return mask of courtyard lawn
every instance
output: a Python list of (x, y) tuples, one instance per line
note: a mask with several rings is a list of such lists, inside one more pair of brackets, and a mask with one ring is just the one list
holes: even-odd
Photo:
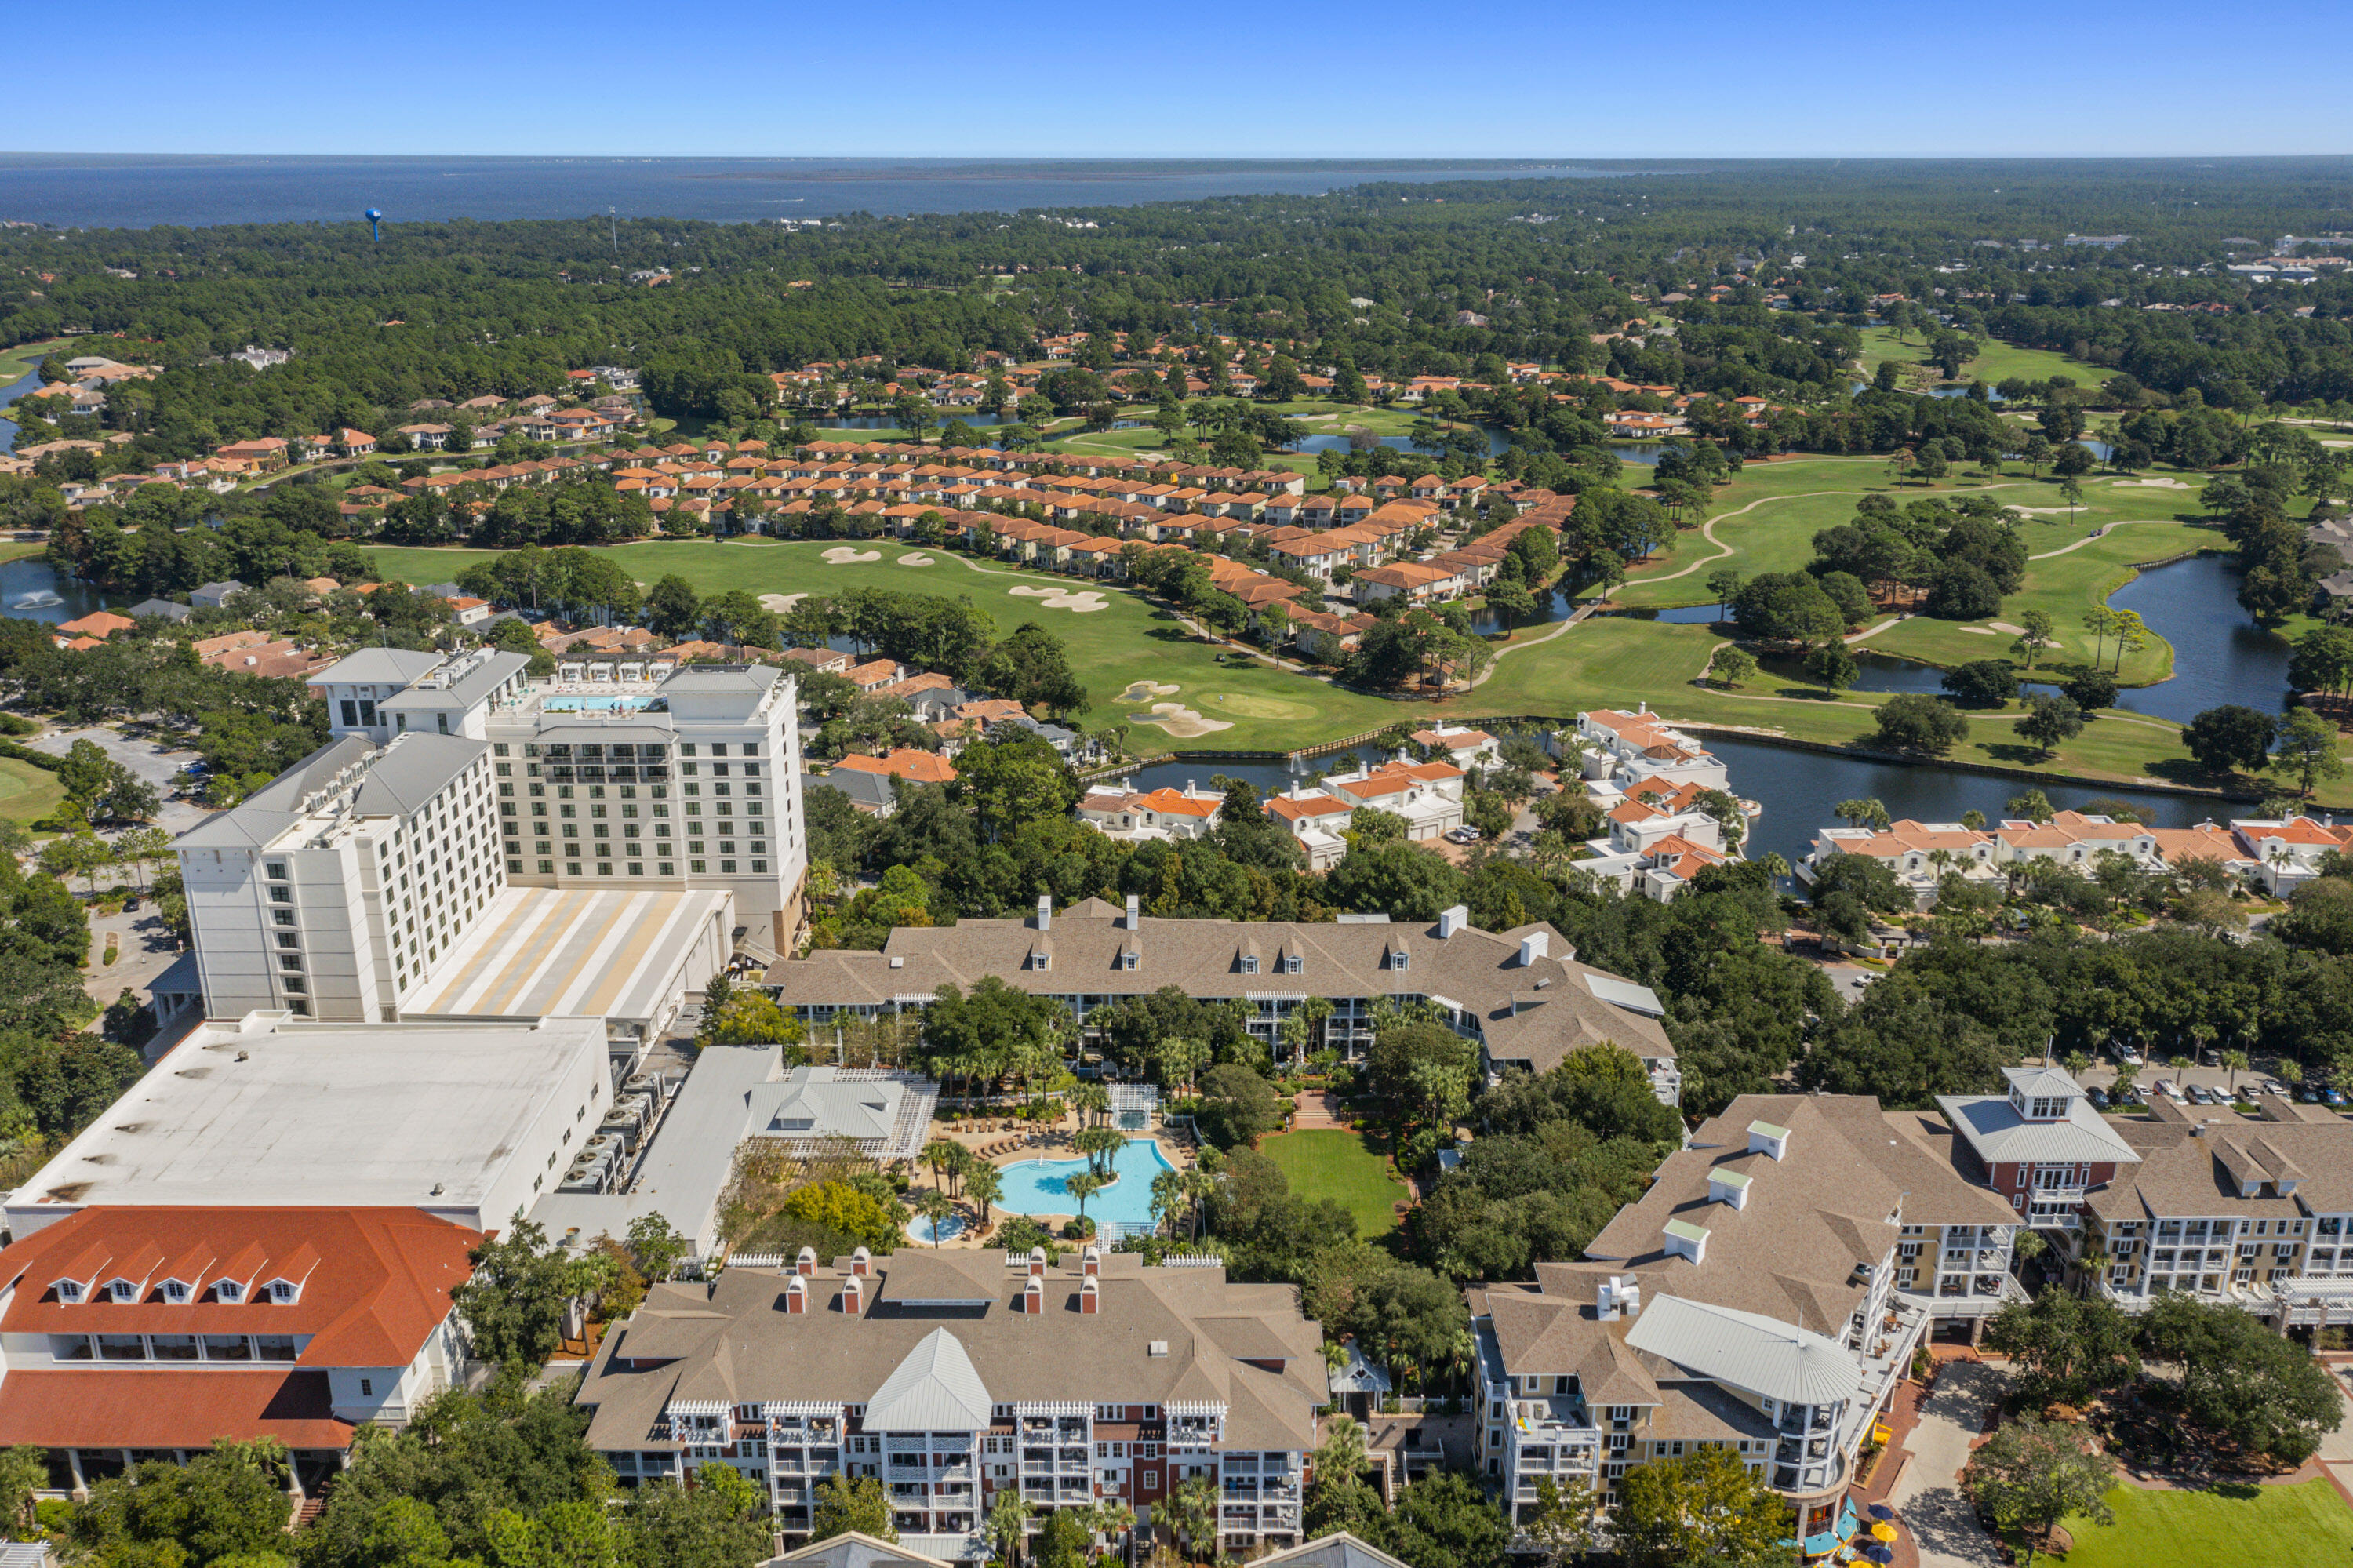
[[(836, 593), (860, 587), (970, 597), (1008, 633), (1024, 621), (1036, 621), (1064, 640), (1071, 663), (1089, 690), (1091, 705), (1076, 721), (1091, 728), (1127, 722), (1131, 748), (1146, 755), (1185, 749), (1280, 751), (1385, 727), (1408, 713), (1380, 698), (1359, 694), (1234, 653), (1221, 665), (1219, 646), (1200, 641), (1172, 612), (1115, 585), (985, 564), (946, 550), (920, 550), (902, 541), (878, 539), (855, 543), (855, 552), (876, 559), (836, 565), (823, 558), (840, 543), (684, 540), (613, 546), (607, 552), (642, 583), (675, 573), (708, 597), (739, 588), (756, 594)], [(491, 551), (376, 548), (370, 551), (385, 576), (414, 584), (448, 579)], [(1021, 588), (1098, 596), (1102, 609), (1082, 612), (1011, 590)], [(1184, 711), (1155, 715), (1151, 709), (1161, 703)], [(916, 555), (930, 556), (929, 566), (900, 564)]]
[(2071, 1518), (2065, 1525), (2075, 1542), (2070, 1552), (2041, 1555), (2037, 1560), (2073, 1568), (2209, 1568), (2219, 1563), (2260, 1563), (2266, 1568), (2313, 1568), (2343, 1564), (2353, 1552), (2353, 1513), (2327, 1478), (2284, 1486), (2229, 1486), (2204, 1492), (2147, 1490), (2121, 1486), (2107, 1496), (2116, 1522), (2106, 1527)]
[(1343, 1129), (1317, 1129), (1274, 1135), (1262, 1139), (1258, 1149), (1282, 1169), (1293, 1193), (1312, 1202), (1327, 1198), (1339, 1202), (1354, 1217), (1360, 1237), (1376, 1237), (1396, 1227), (1395, 1203), (1411, 1201), (1409, 1190), (1390, 1173), (1385, 1158), (1373, 1150), (1363, 1134)]

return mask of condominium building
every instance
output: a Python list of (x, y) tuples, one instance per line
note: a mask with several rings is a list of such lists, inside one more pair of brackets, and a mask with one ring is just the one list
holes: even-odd
[(2080, 1266), (2107, 1298), (2136, 1311), (2168, 1289), (2236, 1305), (2284, 1329), (2353, 1322), (2353, 1122), (2267, 1095), (2259, 1097), (2261, 1118), (2178, 1106), (2161, 1097), (2153, 1097), (2151, 1118), (2120, 1120), (2116, 1128), (2137, 1155), (2083, 1199)]
[(1697, 741), (1647, 711), (1646, 703), (1635, 713), (1602, 709), (1577, 714), (1574, 729), (1556, 737), (1553, 748), (1589, 781), (1614, 785), (1621, 791), (1641, 779), (1662, 780), (1672, 787), (1694, 782), (1704, 789), (1727, 789), (1726, 767)]
[(1196, 1001), (1244, 1002), (1249, 1031), (1282, 1061), (1294, 1054), (1283, 1024), (1313, 995), (1333, 1009), (1304, 1042), (1305, 1055), (1328, 1048), (1357, 1061), (1370, 1049), (1374, 1005), (1428, 1001), (1454, 1031), (1481, 1046), (1482, 1068), (1492, 1079), (1510, 1068), (1547, 1072), (1577, 1049), (1618, 1044), (1644, 1061), (1654, 1093), (1672, 1105), (1681, 1093), (1674, 1048), (1661, 1022), (1664, 1009), (1651, 991), (1576, 961), (1574, 947), (1547, 923), (1493, 934), (1472, 926), (1464, 906), (1450, 907), (1432, 924), (1349, 916), (1333, 924), (1145, 918), (1132, 895), (1124, 912), (1092, 897), (1058, 915), (1043, 896), (1032, 919), (963, 919), (952, 927), (894, 928), (881, 951), (821, 950), (772, 966), (765, 979), (782, 1006), (812, 1024), (922, 1007), (946, 983), (966, 988), (985, 974), (1068, 1006), (1084, 1032), (1094, 1011), (1173, 985)]
[(504, 876), (518, 886), (727, 893), (736, 918), (759, 924), (765, 940), (783, 951), (798, 927), (806, 863), (794, 681), (766, 664), (678, 668), (663, 661), (604, 660), (561, 662), (553, 679), (532, 681), (524, 657), (485, 647), (417, 669), (418, 655), (364, 650), (316, 674), (309, 683), (327, 702), (333, 733), (389, 743), (404, 734), (457, 737), (486, 746), (495, 789), (495, 853)]
[(0, 1252), (0, 1444), (37, 1446), (49, 1453), (48, 1490), (75, 1493), (143, 1459), (185, 1460), (219, 1440), (278, 1439), (289, 1446), (298, 1489), (315, 1491), (345, 1464), (359, 1425), (405, 1424), (424, 1401), (462, 1381), (465, 1340), (450, 1294), (471, 1276), (469, 1254), (482, 1234), (408, 1207), (86, 1207)]
[[(2063, 810), (2045, 822), (2007, 820), (1991, 828), (1973, 828), (1959, 822), (1922, 823), (1905, 818), (1883, 828), (1823, 828), (1816, 835), (1813, 848), (1794, 870), (1808, 883), (1838, 854), (1862, 854), (1882, 861), (1924, 909), (1934, 904), (1943, 876), (1957, 874), (1968, 883), (1999, 885), (2038, 863), (2087, 873), (2105, 854), (2118, 854), (2151, 870), (2175, 868), (2190, 860), (2211, 861), (2236, 877), (2251, 874), (2265, 864), (2263, 849), (2239, 831), (2251, 824), (2233, 823), (2231, 831), (2208, 821), (2188, 829), (2152, 829), (2137, 821)], [(2281, 851), (2283, 867), (2293, 864)]]
[(1325, 777), (1317, 786), (1295, 788), (1266, 799), (1261, 809), (1286, 827), (1300, 842), (1310, 870), (1327, 870), (1346, 853), (1345, 833), (1357, 810), (1377, 810), (1402, 819), (1409, 841), (1435, 840), (1465, 824), (1465, 768), (1448, 762), (1416, 763), (1399, 759)]
[(1609, 1499), (1629, 1468), (1712, 1446), (1733, 1452), (1791, 1502), (1809, 1553), (1836, 1543), (1855, 1452), (1892, 1399), (1914, 1350), (1939, 1311), (1902, 1288), (1909, 1238), (1963, 1227), (1997, 1229), (2007, 1254), (2009, 1210), (1963, 1178), (1917, 1116), (1883, 1112), (1870, 1097), (1746, 1096), (1700, 1127), (1587, 1249), (1585, 1264), (1537, 1264), (1535, 1284), (1486, 1284), (1467, 1293), (1482, 1385), (1476, 1446), (1479, 1466), (1519, 1520), (1528, 1518), (1543, 1478), (1582, 1478)]
[(1187, 1479), (1207, 1477), (1220, 1489), (1220, 1548), (1236, 1555), (1299, 1542), (1304, 1457), (1315, 1446), (1315, 1412), (1330, 1399), (1319, 1325), (1302, 1318), (1290, 1286), (1235, 1284), (1216, 1258), (1173, 1259), (1162, 1267), (1091, 1246), (1065, 1263), (994, 1251), (913, 1249), (821, 1262), (806, 1247), (793, 1262), (736, 1260), (714, 1282), (655, 1285), (638, 1310), (607, 1335), (575, 1398), (592, 1415), (586, 1441), (631, 1485), (715, 1462), (733, 1466), (765, 1490), (784, 1534), (808, 1531), (814, 1487), (828, 1475), (877, 1479), (887, 1489), (902, 1545), (942, 1561), (980, 1561), (991, 1553), (982, 1530), (995, 1493), (1012, 1489), (1041, 1511), (1115, 1499), (1150, 1510)]

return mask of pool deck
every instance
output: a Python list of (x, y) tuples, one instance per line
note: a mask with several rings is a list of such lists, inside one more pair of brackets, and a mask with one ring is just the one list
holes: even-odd
[[(934, 1136), (959, 1143), (1002, 1169), (1039, 1160), (1067, 1160), (1083, 1158), (1071, 1145), (1082, 1124), (1076, 1114), (1067, 1114), (1057, 1121), (1042, 1123), (999, 1117), (987, 1117), (935, 1125)], [(1182, 1172), (1196, 1163), (1196, 1148), (1189, 1140), (1157, 1125), (1144, 1132), (1127, 1134), (1131, 1141), (1152, 1141), (1167, 1165)], [(968, 1221), (965, 1233), (944, 1239), (943, 1247), (980, 1247), (986, 1244), (972, 1233), (977, 1209), (967, 1199), (958, 1199), (958, 1211)], [(917, 1160), (911, 1169), (914, 1192), (936, 1186), (930, 1169)], [(991, 1231), (1000, 1224), (1008, 1213), (1000, 1204), (991, 1206)], [(1069, 1213), (1029, 1215), (1043, 1222), (1075, 1218), (1075, 1204)]]

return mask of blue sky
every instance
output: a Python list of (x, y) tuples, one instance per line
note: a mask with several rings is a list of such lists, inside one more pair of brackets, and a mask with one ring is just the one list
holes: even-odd
[(1113, 156), (1131, 155), (1628, 156), (2277, 154), (2353, 152), (2327, 10), (2258, 22), (2177, 0), (1985, 9), (1830, 1), (1806, 7), (1549, 4), (1508, 0), (1466, 9), (1374, 0), (1138, 6), (1046, 0), (1012, 5), (745, 4), (733, 0), (666, 7), (595, 0), (358, 6), (248, 0), (218, 6), (116, 0), (95, 8), (26, 4), (9, 20), (7, 79), (19, 96), (0, 148), (26, 152)]

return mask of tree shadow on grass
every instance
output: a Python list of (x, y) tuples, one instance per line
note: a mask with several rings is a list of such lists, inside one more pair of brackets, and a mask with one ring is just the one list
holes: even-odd
[(2217, 775), (2200, 767), (2194, 759), (2184, 758), (2151, 759), (2144, 765), (2147, 775), (2174, 784), (2206, 789), (2220, 789), (2234, 793), (2258, 797), (2263, 789), (2262, 783), (2235, 773)]
[(2260, 1499), (2263, 1489), (2259, 1485), (2240, 1481), (2218, 1481), (2208, 1489), (2209, 1494), (2236, 1500), (2252, 1501)]
[(2051, 756), (2028, 744), (2010, 742), (1989, 742), (1979, 748), (1989, 759), (2010, 766), (2032, 767), (2047, 763)]

